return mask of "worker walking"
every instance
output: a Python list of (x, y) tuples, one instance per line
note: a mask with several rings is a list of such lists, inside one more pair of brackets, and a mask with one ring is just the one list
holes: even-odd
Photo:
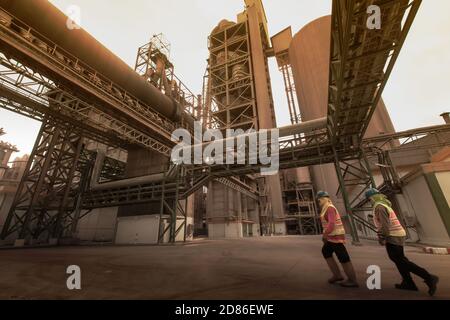
[(439, 278), (431, 274), (425, 269), (420, 267), (408, 260), (404, 253), (404, 245), (406, 238), (406, 233), (395, 212), (392, 208), (392, 205), (385, 195), (381, 194), (377, 189), (371, 189), (366, 192), (366, 198), (370, 200), (373, 206), (373, 216), (375, 227), (376, 225), (380, 245), (385, 246), (390, 260), (394, 262), (403, 279), (402, 284), (396, 284), (395, 287), (400, 290), (419, 291), (410, 273), (412, 273), (422, 278), (425, 282), (429, 289), (428, 293), (432, 297), (436, 292)]
[[(345, 230), (339, 212), (333, 204), (328, 193), (321, 190), (317, 195), (318, 202), (321, 209), (321, 214), (320, 216), (323, 228), (323, 239), (324, 245), (322, 249), (322, 253), (333, 275), (328, 281), (331, 285), (340, 282), (341, 287), (354, 288), (359, 286), (356, 279), (356, 275), (349, 255), (345, 246)], [(335, 253), (342, 266), (347, 277), (345, 282), (339, 267), (333, 256)]]

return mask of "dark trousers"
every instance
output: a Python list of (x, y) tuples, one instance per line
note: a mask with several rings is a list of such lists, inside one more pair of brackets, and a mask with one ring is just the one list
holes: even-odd
[(322, 249), (322, 253), (325, 259), (328, 259), (333, 257), (333, 252), (337, 257), (340, 263), (345, 264), (351, 262), (351, 260), (346, 248), (344, 244), (342, 243), (336, 243), (326, 242), (323, 247)]
[(394, 262), (403, 279), (404, 283), (414, 283), (413, 278), (412, 280), (411, 273), (412, 273), (420, 277), (426, 281), (430, 279), (431, 276), (428, 271), (418, 266), (412, 262), (407, 259), (404, 253), (404, 248), (405, 247), (388, 243), (386, 245), (387, 252), (389, 256), (390, 260)]

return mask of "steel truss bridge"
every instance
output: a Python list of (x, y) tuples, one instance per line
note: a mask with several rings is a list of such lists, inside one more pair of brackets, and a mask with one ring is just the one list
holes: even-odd
[[(52, 238), (70, 238), (76, 230), (78, 220), (93, 210), (98, 208), (140, 203), (160, 203), (160, 216), (167, 215), (169, 226), (160, 232), (160, 241), (168, 232), (172, 243), (186, 224), (186, 208), (182, 201), (211, 180), (217, 179), (231, 187), (256, 197), (258, 193), (234, 177), (260, 172), (261, 165), (223, 165), (171, 166), (161, 179), (151, 182), (130, 183), (125, 187), (92, 189), (90, 183), (97, 154), (84, 148), (87, 141), (94, 141), (116, 148), (141, 147), (169, 157), (174, 144), (170, 138), (173, 130), (187, 125), (169, 120), (80, 60), (17, 19), (10, 22), (2, 20), (0, 16), (0, 107), (42, 122), (41, 129), (0, 238), (6, 240), (14, 235), (30, 244), (44, 242)], [(351, 224), (354, 240), (358, 242), (355, 221), (368, 224), (358, 217), (362, 194), (366, 188), (375, 184), (367, 159), (368, 154), (379, 154), (389, 142), (399, 139), (411, 139), (427, 136), (435, 137), (436, 146), (448, 145), (449, 141), (439, 137), (450, 132), (450, 125), (415, 130), (364, 140), (364, 135), (420, 5), (422, 0), (333, 0), (328, 115), (326, 128), (305, 134), (286, 137), (279, 141), (280, 169), (331, 163), (335, 165)], [(103, 182), (123, 179), (124, 164), (106, 157), (99, 177)], [(366, 27), (367, 7), (373, 4), (380, 6), (382, 14), (382, 30), (370, 30)]]

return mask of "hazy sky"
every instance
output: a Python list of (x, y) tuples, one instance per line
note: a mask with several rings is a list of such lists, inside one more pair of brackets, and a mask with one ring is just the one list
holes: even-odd
[[(171, 57), (176, 69), (176, 73), (193, 92), (201, 93), (202, 81), (206, 66), (208, 35), (221, 19), (235, 20), (236, 14), (244, 9), (244, 0), (58, 0), (50, 1), (65, 12), (70, 5), (78, 5), (82, 11), (82, 26), (107, 47), (134, 68), (137, 48), (149, 41), (151, 36), (162, 32), (171, 43), (172, 47)], [(424, 0), (422, 6), (384, 93), (384, 98), (397, 130), (401, 130), (444, 123), (439, 115), (445, 111), (450, 111), (450, 20), (448, 16), (450, 9), (450, 0)], [(331, 12), (331, 0), (264, 0), (271, 36), (291, 24), (294, 33), (312, 20)], [(17, 145), (22, 153), (30, 153), (39, 127), (38, 123), (0, 109), (0, 127), (4, 127), (8, 134), (1, 138)], [(279, 126), (288, 124), (288, 113), (282, 78), (276, 67), (275, 61), (271, 61), (271, 74)]]

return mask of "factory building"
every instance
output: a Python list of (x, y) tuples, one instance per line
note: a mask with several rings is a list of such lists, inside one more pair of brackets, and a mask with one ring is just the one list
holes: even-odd
[[(170, 43), (159, 33), (137, 50), (135, 68), (131, 68), (84, 30), (71, 32), (65, 28), (67, 17), (47, 1), (30, 0), (26, 7), (16, 1), (2, 0), (0, 4), (1, 43), (0, 103), (3, 108), (43, 122), (36, 144), (26, 166), (8, 165), (13, 148), (0, 144), (1, 207), (3, 228), (1, 239), (7, 245), (63, 244), (87, 242), (112, 242), (116, 244), (157, 244), (189, 241), (198, 236), (221, 239), (281, 235), (316, 235), (322, 233), (315, 193), (321, 189), (329, 192), (355, 242), (360, 238), (374, 238), (372, 215), (362, 194), (369, 187), (378, 187), (389, 196), (407, 229), (411, 241), (447, 245), (449, 241), (448, 113), (443, 115), (447, 125), (397, 132), (381, 95), (394, 63), (383, 50), (397, 58), (401, 48), (391, 37), (404, 41), (411, 23), (404, 28), (395, 22), (400, 18), (414, 19), (417, 3), (409, 15), (401, 2), (383, 8), (394, 20), (385, 33), (386, 43), (380, 43), (379, 37), (359, 27), (365, 23), (355, 6), (355, 27), (346, 30), (347, 39), (354, 42), (345, 53), (352, 53), (343, 73), (337, 72), (341, 60), (336, 29), (342, 24), (338, 12), (313, 20), (296, 33), (289, 27), (272, 36), (262, 0), (245, 0), (245, 8), (234, 21), (222, 20), (211, 30), (208, 40), (207, 66), (202, 95), (194, 94), (176, 75), (176, 67), (171, 60)], [(287, 103), (292, 125), (280, 128), (279, 153), (281, 171), (273, 175), (261, 175), (260, 165), (181, 165), (171, 160), (171, 153), (176, 144), (171, 137), (174, 130), (180, 128), (192, 134), (195, 120), (200, 122), (202, 132), (212, 128), (226, 135), (227, 130), (262, 131), (278, 127), (275, 112)], [(286, 101), (274, 101), (269, 66), (270, 59), (275, 59), (284, 80)], [(14, 188), (4, 189), (8, 172), (14, 172)], [(19, 81), (33, 81), (39, 85), (27, 87)]]

